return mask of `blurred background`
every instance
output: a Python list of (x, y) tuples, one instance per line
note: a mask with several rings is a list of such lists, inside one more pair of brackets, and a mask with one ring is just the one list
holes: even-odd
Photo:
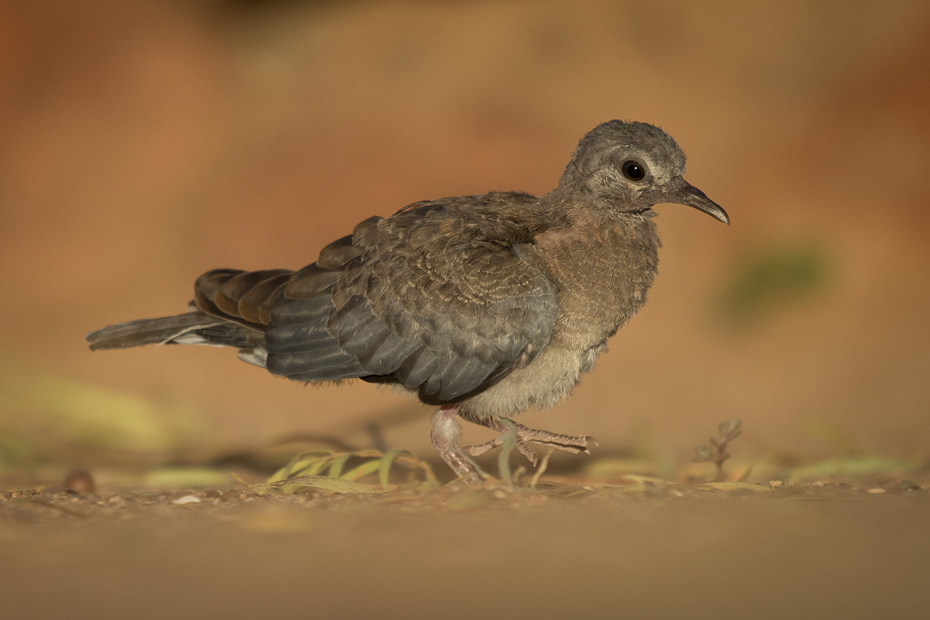
[[(90, 353), (82, 335), (110, 323), (183, 312), (197, 275), (213, 267), (297, 269), (313, 261), (321, 248), (373, 213), (385, 216), (414, 200), (514, 189), (543, 194), (553, 187), (580, 137), (600, 122), (616, 118), (656, 123), (675, 137), (689, 156), (688, 180), (726, 208), (733, 221), (729, 228), (685, 206), (660, 205), (661, 269), (647, 307), (610, 342), (610, 350), (569, 400), (548, 412), (530, 412), (519, 420), (532, 427), (598, 437), (600, 453), (685, 462), (722, 420), (743, 419), (742, 457), (792, 464), (837, 455), (876, 455), (906, 461), (930, 455), (930, 187), (930, 5), (922, 0), (737, 2), (487, 1), (330, 2), (253, 0), (38, 2), (6, 0), (0, 4), (0, 342), (0, 469), (40, 475), (45, 469), (201, 461), (266, 449), (296, 436), (363, 448), (381, 443), (429, 455), (429, 409), (366, 384), (324, 389), (287, 382), (238, 361), (230, 351), (201, 347), (169, 347)], [(469, 441), (486, 440), (480, 429), (466, 429)]]

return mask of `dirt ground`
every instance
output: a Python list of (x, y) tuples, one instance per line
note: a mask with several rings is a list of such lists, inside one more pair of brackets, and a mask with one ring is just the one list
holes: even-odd
[(887, 479), (873, 484), (823, 483), (770, 485), (628, 484), (592, 486), (555, 478), (534, 491), (513, 492), (496, 485), (480, 489), (400, 490), (385, 494), (268, 496), (238, 489), (133, 493), (83, 496), (60, 489), (0, 493), (0, 593), (4, 618), (366, 618), (565, 618), (926, 618), (926, 574), (930, 561), (930, 492), (927, 484)]

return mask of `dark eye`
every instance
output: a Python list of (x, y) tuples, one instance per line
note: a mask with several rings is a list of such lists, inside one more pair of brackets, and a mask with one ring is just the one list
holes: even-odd
[(633, 181), (640, 181), (645, 177), (646, 171), (645, 166), (634, 160), (628, 160), (622, 164), (622, 172), (625, 177)]

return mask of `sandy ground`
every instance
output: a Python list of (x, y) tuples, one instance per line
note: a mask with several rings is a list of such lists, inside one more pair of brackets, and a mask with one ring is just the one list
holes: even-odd
[(5, 618), (304, 618), (308, 617), (583, 618), (926, 618), (926, 571), (930, 561), (930, 491), (913, 482), (886, 480), (874, 485), (806, 484), (719, 490), (700, 485), (659, 485), (637, 491), (631, 486), (542, 485), (536, 492), (511, 493), (498, 487), (478, 490), (399, 491), (384, 495), (262, 497), (247, 491), (172, 492), (80, 497), (60, 490), (0, 494), (0, 594)]

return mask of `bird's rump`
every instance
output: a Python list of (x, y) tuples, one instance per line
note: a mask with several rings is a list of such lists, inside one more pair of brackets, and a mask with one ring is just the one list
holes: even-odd
[(217, 269), (206, 272), (197, 279), (194, 286), (194, 302), (198, 309), (208, 314), (234, 322), (257, 331), (263, 331), (270, 320), (270, 312), (294, 272), (290, 270), (282, 269), (250, 271), (227, 269)]

